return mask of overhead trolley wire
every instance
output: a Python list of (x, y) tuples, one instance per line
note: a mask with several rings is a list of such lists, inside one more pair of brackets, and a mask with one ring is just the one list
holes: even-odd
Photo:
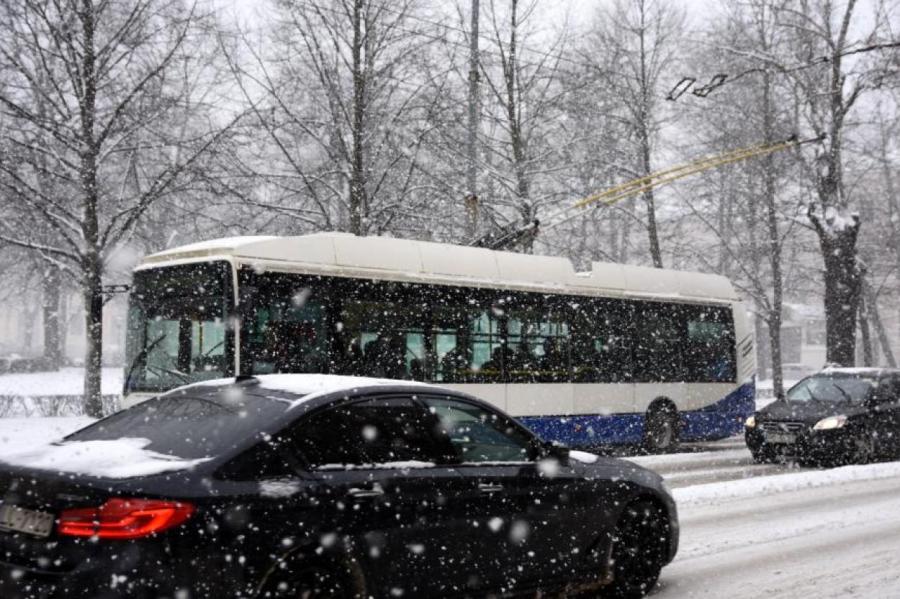
[(813, 138), (799, 139), (795, 136), (775, 143), (763, 143), (695, 160), (685, 164), (661, 170), (629, 181), (581, 199), (573, 205), (561, 210), (551, 218), (549, 224), (541, 226), (543, 230), (554, 228), (585, 214), (584, 209), (590, 205), (599, 203), (608, 207), (650, 190), (711, 169), (809, 144), (824, 141), (825, 135)]

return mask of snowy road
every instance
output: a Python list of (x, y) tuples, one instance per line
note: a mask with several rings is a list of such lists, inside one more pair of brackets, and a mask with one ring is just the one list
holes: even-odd
[(880, 480), (836, 481), (831, 484), (785, 491), (775, 490), (754, 496), (692, 504), (681, 502), (680, 515), (683, 536), (679, 554), (675, 562), (665, 569), (655, 597), (726, 597), (730, 599), (765, 597), (837, 597), (900, 598), (900, 466), (894, 476)]
[(673, 489), (709, 483), (778, 474), (785, 474), (803, 470), (795, 464), (777, 464), (763, 465), (755, 464), (742, 438), (735, 438), (699, 446), (691, 446), (692, 452), (653, 456), (630, 457), (626, 459), (651, 469), (664, 476), (669, 487)]
[[(803, 469), (786, 465), (755, 465), (739, 438), (693, 448), (689, 453), (628, 458), (665, 475), (678, 503), (682, 534), (680, 550), (676, 560), (664, 570), (654, 598), (717, 598), (737, 599), (815, 597), (857, 597), (869, 599), (900, 599), (900, 463), (885, 463), (828, 470)], [(87, 423), (88, 419), (0, 419), (0, 458), (5, 453), (58, 437)]]
[(711, 451), (631, 458), (665, 476), (679, 504), (682, 534), (680, 551), (675, 561), (663, 571), (659, 586), (652, 596), (660, 599), (682, 597), (738, 599), (816, 597), (900, 598), (900, 463), (886, 463), (829, 470), (802, 469), (788, 465), (755, 465), (740, 441), (732, 440), (710, 446)]

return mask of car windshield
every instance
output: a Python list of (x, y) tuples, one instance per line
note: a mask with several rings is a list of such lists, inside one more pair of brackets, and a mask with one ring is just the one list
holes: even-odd
[(287, 409), (291, 403), (282, 400), (243, 393), (238, 387), (223, 387), (219, 392), (201, 395), (172, 394), (151, 399), (99, 421), (66, 437), (63, 441), (91, 441), (136, 438), (149, 440), (146, 450), (186, 459), (196, 459), (221, 455), (239, 443), (263, 429)]
[(836, 402), (861, 403), (869, 397), (875, 387), (877, 378), (873, 377), (855, 374), (831, 373), (815, 375), (803, 380), (788, 391), (787, 400), (795, 402)]

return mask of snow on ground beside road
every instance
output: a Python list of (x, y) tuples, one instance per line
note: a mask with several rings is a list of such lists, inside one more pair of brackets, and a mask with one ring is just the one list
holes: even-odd
[(690, 453), (676, 453), (656, 455), (631, 456), (624, 459), (654, 470), (675, 470), (681, 467), (695, 466), (699, 464), (710, 462), (719, 462), (731, 460), (740, 460), (748, 453), (741, 440), (741, 444), (733, 449)]
[(58, 439), (93, 422), (92, 418), (82, 417), (48, 417), (44, 418), (0, 418), (0, 460), (5, 455), (36, 447)]
[[(0, 375), (0, 396), (23, 397), (68, 396), (82, 395), (83, 389), (84, 368), (64, 368), (57, 372), (47, 372), (12, 374)], [(118, 395), (122, 392), (123, 380), (123, 368), (102, 368), (102, 384), (101, 391), (103, 395)]]
[(725, 501), (748, 499), (760, 496), (825, 487), (840, 486), (847, 483), (863, 482), (894, 478), (900, 480), (900, 462), (890, 462), (857, 466), (849, 466), (827, 470), (813, 470), (770, 476), (757, 477), (698, 485), (675, 489), (673, 495), (679, 505), (720, 504)]

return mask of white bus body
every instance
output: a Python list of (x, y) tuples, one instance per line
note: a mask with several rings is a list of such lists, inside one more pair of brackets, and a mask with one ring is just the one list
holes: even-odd
[(129, 319), (125, 406), (183, 383), (224, 376), (280, 371), (324, 371), (423, 379), (473, 394), (516, 416), (546, 438), (578, 445), (640, 442), (649, 412), (663, 405), (677, 410), (682, 441), (721, 438), (741, 431), (743, 419), (754, 409), (755, 352), (746, 313), (729, 281), (722, 276), (594, 262), (590, 272), (576, 274), (569, 260), (426, 242), (333, 233), (293, 237), (238, 237), (193, 244), (147, 256), (136, 269)]

